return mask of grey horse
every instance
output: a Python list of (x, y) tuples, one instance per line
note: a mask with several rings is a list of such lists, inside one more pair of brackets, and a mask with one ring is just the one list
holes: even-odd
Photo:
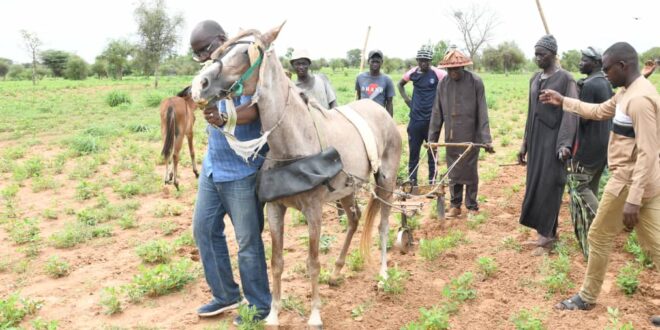
[[(361, 100), (347, 104), (366, 121), (375, 138), (380, 165), (377, 171), (373, 170), (360, 134), (353, 124), (337, 111), (324, 109), (313, 99), (308, 100), (286, 75), (274, 51), (268, 49), (279, 33), (282, 25), (262, 34), (254, 30), (243, 31), (220, 47), (212, 56), (214, 62), (206, 66), (193, 80), (192, 94), (195, 101), (202, 104), (228, 96), (237, 81), (243, 81), (243, 93), (249, 95), (258, 91), (252, 99), (257, 105), (263, 131), (268, 131), (267, 141), (270, 149), (262, 169), (266, 170), (277, 166), (279, 160), (296, 159), (317, 154), (322, 151), (320, 139), (325, 139), (328, 146), (334, 147), (340, 155), (344, 167), (342, 171), (329, 181), (329, 185), (321, 185), (308, 191), (276, 200), (267, 204), (267, 214), (272, 241), (272, 288), (273, 298), (270, 313), (266, 320), (268, 326), (279, 326), (278, 314), (281, 309), (281, 278), (283, 270), (283, 245), (284, 217), (287, 207), (292, 207), (301, 211), (307, 220), (309, 233), (309, 250), (307, 264), (311, 282), (311, 314), (307, 324), (311, 328), (318, 329), (322, 326), (318, 279), (320, 270), (319, 253), (323, 205), (328, 202), (340, 200), (348, 219), (348, 228), (345, 240), (331, 277), (332, 284), (339, 278), (352, 237), (357, 228), (360, 212), (355, 202), (355, 193), (365, 185), (370, 187), (371, 196), (366, 209), (360, 250), (368, 259), (373, 221), (379, 211), (381, 216), (380, 229), (380, 276), (387, 277), (386, 250), (390, 204), (395, 186), (402, 145), (401, 137), (394, 122), (383, 107), (370, 100)], [(243, 75), (251, 66), (250, 55), (256, 48), (264, 59), (255, 73), (243, 80)], [(254, 41), (247, 45), (242, 40), (253, 35)], [(376, 183), (367, 183), (372, 175)]]

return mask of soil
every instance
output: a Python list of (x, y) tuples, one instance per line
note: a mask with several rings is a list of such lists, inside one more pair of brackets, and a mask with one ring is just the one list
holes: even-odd
[[(461, 305), (457, 314), (450, 318), (451, 329), (512, 329), (511, 316), (522, 309), (538, 308), (547, 329), (602, 329), (609, 325), (607, 306), (619, 308), (621, 322), (631, 322), (636, 329), (650, 328), (648, 317), (660, 313), (660, 278), (657, 272), (646, 270), (642, 271), (640, 289), (631, 297), (624, 296), (615, 283), (618, 270), (634, 257), (622, 250), (626, 237), (623, 233), (616, 240), (599, 303), (594, 310), (587, 312), (558, 312), (551, 306), (578, 290), (587, 266), (581, 254), (573, 248), (570, 277), (575, 286), (563, 294), (547, 295), (540, 270), (545, 257), (533, 257), (531, 247), (524, 246), (520, 252), (504, 247), (503, 240), (509, 236), (521, 244), (533, 237), (532, 233), (521, 229), (518, 219), (524, 188), (512, 193), (510, 187), (524, 179), (524, 167), (502, 166), (498, 177), (489, 182), (482, 182), (479, 193), (487, 199), (481, 203), (481, 212), (487, 215), (486, 222), (473, 229), (468, 227), (465, 211), (458, 219), (444, 221), (431, 218), (431, 201), (421, 196), (414, 199), (424, 203), (420, 229), (414, 231), (414, 246), (407, 255), (393, 249), (388, 252), (388, 264), (411, 273), (403, 294), (390, 296), (377, 288), (377, 249), (372, 249), (373, 262), (362, 271), (343, 270), (345, 280), (339, 287), (321, 286), (320, 292), (323, 302), (322, 315), (326, 329), (398, 329), (419, 317), (419, 308), (429, 308), (444, 301), (441, 292), (445, 284), (467, 271), (478, 273), (475, 260), (481, 256), (492, 256), (499, 266), (495, 276), (484, 280), (475, 276), (476, 298)], [(142, 263), (134, 251), (137, 244), (157, 238), (172, 240), (190, 228), (197, 181), (188, 165), (179, 169), (183, 193), (177, 197), (172, 186), (165, 186), (159, 193), (137, 198), (140, 203), (138, 228), (123, 231), (115, 224), (112, 237), (92, 240), (70, 249), (57, 249), (46, 244), (39, 255), (31, 261), (25, 273), (18, 273), (11, 268), (25, 257), (4, 231), (0, 231), (0, 257), (10, 261), (10, 267), (0, 274), (0, 295), (5, 298), (12, 292), (20, 292), (21, 297), (43, 301), (43, 306), (34, 317), (26, 319), (22, 325), (29, 328), (29, 319), (57, 320), (61, 329), (93, 329), (110, 327), (180, 329), (201, 329), (217, 327), (221, 321), (231, 323), (236, 311), (210, 318), (198, 318), (195, 309), (210, 299), (210, 293), (202, 276), (179, 292), (155, 298), (148, 298), (140, 304), (123, 303), (124, 311), (111, 316), (105, 315), (99, 300), (103, 287), (126, 285), (138, 271)], [(23, 217), (38, 217), (45, 208), (54, 208), (60, 211), (58, 220), (42, 220), (39, 226), (44, 240), (75, 217), (64, 214), (64, 208), (78, 209), (93, 205), (96, 201), (80, 202), (73, 197), (77, 183), (63, 174), (55, 178), (63, 184), (59, 189), (33, 193), (30, 180), (26, 180), (17, 197)], [(308, 249), (299, 238), (307, 234), (306, 226), (293, 226), (289, 218), (285, 232), (285, 271), (283, 277), (283, 296), (300, 301), (308, 314), (310, 285), (303, 271)], [(464, 231), (468, 242), (450, 250), (434, 261), (425, 261), (418, 253), (419, 240), (444, 235), (450, 230)], [(330, 270), (344, 236), (334, 208), (328, 204), (324, 212), (323, 233), (337, 237), (328, 254), (321, 254), (321, 265)], [(70, 262), (72, 270), (68, 276), (56, 279), (47, 276), (44, 270), (45, 261), (54, 254)], [(305, 329), (307, 316), (286, 309), (279, 316), (283, 329)], [(182, 215), (162, 218), (154, 217), (153, 210), (158, 203), (176, 203), (184, 206)], [(564, 201), (560, 218), (560, 236), (573, 243), (568, 207)], [(173, 221), (177, 228), (171, 236), (164, 236), (158, 224), (163, 221)], [(178, 255), (199, 262), (194, 247), (178, 250)], [(236, 246), (232, 228), (228, 225), (227, 235), (233, 256)], [(110, 164), (101, 166), (98, 176), (110, 175)], [(359, 305), (364, 306), (364, 314), (352, 316), (351, 311)], [(111, 203), (123, 202), (110, 190), (107, 194)], [(11, 180), (11, 173), (2, 173), (2, 188)], [(263, 235), (266, 246), (270, 246), (270, 236), (266, 230)], [(361, 226), (351, 245), (357, 247)], [(392, 215), (390, 227), (395, 229), (398, 225)], [(53, 150), (31, 150), (45, 155)], [(163, 173), (165, 167), (157, 166), (156, 173)], [(188, 157), (185, 150), (181, 158)]]

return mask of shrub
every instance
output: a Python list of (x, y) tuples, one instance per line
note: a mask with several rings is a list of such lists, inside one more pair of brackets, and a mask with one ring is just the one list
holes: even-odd
[(130, 96), (126, 93), (122, 91), (111, 91), (106, 97), (106, 103), (111, 107), (115, 107), (121, 104), (130, 104), (131, 102)]

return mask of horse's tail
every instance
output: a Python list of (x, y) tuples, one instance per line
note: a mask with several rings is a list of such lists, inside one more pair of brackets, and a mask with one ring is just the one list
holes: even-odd
[(165, 140), (161, 154), (163, 158), (167, 161), (171, 158), (172, 154), (175, 137), (176, 129), (176, 116), (174, 106), (175, 106), (171, 99), (168, 99), (167, 111), (166, 116), (166, 123), (165, 121), (166, 129)]
[(369, 262), (369, 251), (372, 244), (372, 238), (373, 222), (381, 207), (381, 201), (374, 196), (375, 192), (372, 192), (372, 195), (369, 200), (366, 209), (365, 214), (364, 227), (361, 238), (360, 243), (360, 253), (364, 258), (365, 261)]

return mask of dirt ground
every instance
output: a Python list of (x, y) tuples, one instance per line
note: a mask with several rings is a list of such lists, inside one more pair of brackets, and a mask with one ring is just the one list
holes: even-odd
[[(519, 252), (504, 247), (503, 240), (509, 236), (521, 243), (533, 237), (532, 233), (520, 229), (518, 219), (524, 188), (512, 193), (509, 187), (524, 180), (524, 167), (502, 167), (498, 177), (481, 185), (479, 194), (487, 199), (481, 203), (481, 211), (488, 216), (485, 223), (473, 229), (468, 227), (465, 212), (459, 219), (442, 221), (430, 218), (431, 203), (422, 196), (415, 199), (424, 202), (420, 229), (414, 232), (415, 245), (410, 253), (404, 255), (393, 249), (388, 254), (390, 267), (396, 265), (410, 274), (403, 294), (394, 296), (385, 294), (376, 287), (377, 261), (359, 273), (343, 269), (345, 280), (339, 287), (321, 286), (323, 304), (322, 315), (326, 329), (397, 329), (418, 318), (420, 307), (429, 308), (443, 301), (441, 292), (444, 285), (466, 271), (477, 272), (476, 259), (481, 256), (493, 256), (499, 267), (494, 277), (473, 282), (478, 297), (461, 305), (457, 314), (450, 319), (452, 329), (513, 329), (510, 316), (524, 308), (540, 308), (547, 329), (603, 329), (609, 324), (607, 306), (619, 308), (621, 322), (631, 321), (636, 329), (649, 328), (648, 316), (660, 313), (660, 278), (656, 272), (644, 270), (641, 275), (641, 287), (632, 297), (626, 297), (617, 287), (615, 281), (617, 271), (633, 256), (623, 251), (624, 234), (617, 239), (599, 303), (594, 310), (587, 312), (560, 312), (552, 310), (552, 305), (568, 294), (546, 295), (546, 290), (540, 282), (543, 257), (532, 257), (530, 246)], [(103, 287), (126, 285), (137, 272), (141, 263), (134, 250), (138, 244), (159, 237), (171, 240), (190, 228), (195, 194), (196, 181), (188, 165), (180, 170), (183, 193), (177, 198), (171, 186), (164, 187), (159, 193), (137, 198), (141, 205), (137, 212), (138, 228), (126, 230), (115, 228), (113, 236), (94, 240), (69, 249), (58, 249), (46, 244), (24, 274), (9, 270), (0, 273), (0, 293), (3, 298), (13, 292), (20, 292), (20, 296), (43, 301), (43, 307), (35, 315), (45, 320), (57, 320), (61, 329), (137, 328), (182, 329), (201, 329), (214, 328), (222, 322), (232, 322), (235, 312), (211, 318), (199, 318), (195, 313), (196, 308), (210, 299), (210, 293), (202, 276), (179, 292), (156, 298), (148, 298), (140, 304), (124, 303), (124, 311), (111, 316), (105, 315), (99, 301)], [(308, 249), (300, 238), (308, 233), (306, 226), (293, 226), (289, 220), (285, 233), (285, 271), (283, 277), (283, 296), (299, 301), (308, 312), (310, 284), (303, 270)], [(24, 216), (36, 216), (48, 207), (77, 208), (94, 205), (94, 201), (60, 205), (58, 201), (74, 201), (75, 183), (62, 174), (55, 179), (66, 184), (55, 190), (33, 193), (28, 179), (17, 195)], [(440, 236), (453, 229), (464, 231), (468, 242), (450, 250), (431, 263), (417, 254), (419, 239)], [(323, 267), (330, 270), (344, 236), (334, 208), (326, 206), (323, 232), (337, 237), (328, 254), (320, 255)], [(72, 271), (67, 277), (52, 279), (45, 274), (43, 266), (50, 255), (57, 255), (71, 263)], [(6, 257), (14, 264), (24, 257), (5, 232), (0, 230), (0, 257)], [(571, 294), (579, 288), (586, 266), (581, 254), (574, 252), (571, 257), (570, 277), (575, 287), (569, 290)], [(288, 309), (282, 312), (280, 319), (283, 329), (304, 329), (307, 316)], [(157, 218), (152, 212), (154, 205), (172, 201), (186, 206), (180, 216)], [(71, 216), (61, 215), (57, 220), (45, 220), (40, 223), (41, 235), (44, 239), (60, 228)], [(565, 204), (561, 212), (560, 235), (572, 242), (572, 228)], [(172, 221), (177, 225), (172, 235), (164, 237), (158, 225), (161, 221)], [(195, 248), (183, 248), (176, 254), (198, 261)], [(236, 248), (233, 231), (229, 226), (227, 236), (233, 254)], [(350, 311), (363, 305), (364, 315), (354, 317)], [(109, 175), (109, 164), (101, 166), (99, 175)], [(267, 247), (271, 245), (267, 229), (263, 235)], [(108, 191), (111, 203), (118, 200), (112, 192)], [(390, 227), (397, 228), (395, 217), (391, 217)], [(351, 246), (358, 247), (358, 231)], [(375, 246), (371, 251), (375, 262), (377, 255)], [(47, 154), (48, 149), (29, 152)], [(160, 174), (165, 169), (159, 165), (155, 170)], [(2, 180), (9, 180), (9, 174), (2, 174)]]

